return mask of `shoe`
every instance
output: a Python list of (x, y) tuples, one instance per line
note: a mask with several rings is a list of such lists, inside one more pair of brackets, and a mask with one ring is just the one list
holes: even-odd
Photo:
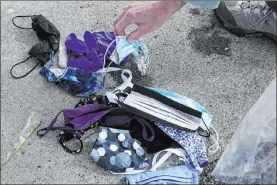
[(234, 34), (238, 36), (246, 36), (256, 34), (261, 34), (271, 39), (276, 42), (276, 12), (267, 5), (265, 1), (229, 1), (227, 2), (220, 2), (218, 8), (214, 10), (215, 15), (221, 24), (228, 30)]

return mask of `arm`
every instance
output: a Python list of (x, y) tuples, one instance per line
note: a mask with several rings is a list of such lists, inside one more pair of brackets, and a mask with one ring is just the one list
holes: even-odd
[(127, 41), (135, 40), (139, 40), (142, 36), (146, 34), (154, 31), (161, 27), (164, 23), (170, 19), (172, 15), (184, 6), (186, 2), (203, 8), (215, 8), (219, 5), (220, 1), (197, 1), (193, 0), (189, 1), (185, 0), (172, 0), (170, 1), (153, 1), (130, 5), (126, 7), (119, 17), (115, 20), (114, 25), (114, 32), (116, 36), (121, 36), (126, 35), (125, 32), (126, 27), (132, 24), (137, 24), (138, 28), (127, 36)]
[(127, 41), (134, 40), (138, 40), (142, 36), (146, 34), (154, 31), (161, 27), (175, 12), (182, 8), (186, 3), (182, 0), (174, 0), (170, 1), (155, 1), (139, 3), (140, 4), (129, 5), (115, 21), (114, 24), (114, 31), (116, 36), (121, 36), (125, 35), (125, 31), (126, 27), (132, 24), (138, 25), (138, 28), (127, 36)]

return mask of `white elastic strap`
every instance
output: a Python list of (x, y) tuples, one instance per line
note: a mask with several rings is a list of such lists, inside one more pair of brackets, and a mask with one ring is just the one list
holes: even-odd
[(149, 55), (149, 51), (145, 45), (146, 55), (146, 57), (145, 57), (147, 61), (147, 63), (145, 64), (148, 68), (148, 66), (150, 63)]
[[(186, 161), (186, 153), (184, 149), (180, 148), (169, 148), (164, 150), (163, 150), (159, 152), (156, 154), (155, 155), (152, 161), (152, 168), (149, 170), (153, 171), (157, 171), (155, 170), (162, 165), (172, 154), (174, 154), (180, 157), (179, 159), (183, 161)], [(157, 161), (157, 157), (163, 152), (168, 152), (166, 153), (162, 156), (158, 162), (155, 161)]]
[(109, 67), (100, 69), (96, 72), (94, 73), (102, 73), (107, 72), (105, 73), (117, 71), (121, 71), (124, 69), (113, 67)]
[[(108, 46), (105, 52), (103, 62), (103, 68), (101, 69), (105, 69), (105, 61), (107, 53), (112, 44), (116, 41), (116, 39), (112, 41)], [(107, 72), (107, 70), (101, 74), (103, 75), (101, 76), (105, 76)], [(108, 66), (107, 68), (114, 62), (112, 60), (111, 62)]]
[[(214, 144), (210, 147), (208, 149), (209, 153), (212, 153), (213, 154), (217, 152), (220, 146), (219, 145), (219, 137), (217, 132), (215, 128), (211, 125), (210, 124), (210, 129), (211, 127), (214, 131), (216, 135), (216, 140), (213, 135), (210, 134), (211, 138), (214, 140)], [(214, 148), (216, 149), (213, 149)]]
[[(132, 81), (131, 83), (132, 77), (132, 72), (130, 70), (124, 69), (126, 70), (121, 69), (119, 70), (122, 70), (121, 77), (123, 80), (124, 81), (123, 84), (116, 88), (115, 91), (116, 92), (117, 90), (122, 91), (128, 87), (128, 86), (132, 88), (133, 86)], [(115, 93), (110, 92), (106, 92), (106, 95), (110, 103), (113, 103), (118, 104), (118, 98)], [(129, 76), (128, 78), (125, 74), (127, 73)]]
[(106, 94), (105, 94), (108, 99), (109, 103), (113, 103), (118, 104), (118, 98), (114, 93), (110, 92), (106, 92)]
[[(185, 161), (184, 159), (186, 158), (185, 153), (186, 153), (184, 149), (180, 148), (170, 148), (163, 150), (155, 154), (155, 155), (152, 161), (152, 168), (147, 170), (135, 170), (128, 172), (115, 172), (109, 171), (113, 174), (118, 175), (122, 175), (135, 174), (145, 172), (150, 170), (151, 171), (156, 171), (156, 169), (160, 166), (173, 154), (175, 154), (180, 157), (180, 160)], [(167, 152), (162, 156), (158, 162), (156, 162), (157, 158), (161, 152)]]
[[(124, 81), (122, 85), (121, 85), (116, 88), (115, 87), (115, 91), (122, 91), (126, 89), (128, 87), (133, 88), (133, 85), (131, 81), (132, 79), (132, 72), (130, 70), (124, 69), (126, 70), (122, 70), (121, 77), (123, 80)], [(128, 78), (125, 74), (127, 73), (129, 76)]]
[(149, 170), (132, 170), (134, 171), (126, 172), (116, 172), (110, 171), (112, 174), (117, 175), (129, 175), (133, 174), (142, 173), (147, 171)]

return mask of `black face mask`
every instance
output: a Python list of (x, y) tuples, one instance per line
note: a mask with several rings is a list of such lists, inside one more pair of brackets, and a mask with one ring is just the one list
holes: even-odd
[[(26, 76), (36, 68), (39, 64), (42, 66), (50, 59), (50, 53), (52, 50), (55, 54), (58, 51), (59, 47), (60, 37), (60, 33), (56, 27), (48, 20), (43, 16), (41, 15), (35, 15), (31, 16), (17, 16), (12, 19), (13, 24), (17, 27), (21, 29), (32, 29), (36, 32), (38, 37), (42, 42), (37, 44), (32, 47), (28, 53), (30, 56), (25, 60), (16, 64), (11, 68), (10, 72), (13, 77), (18, 79)], [(12, 73), (13, 68), (18, 65), (25, 62), (31, 58), (35, 58), (37, 59), (37, 63), (29, 72), (24, 75), (17, 77), (19, 76), (14, 76)], [(32, 23), (32, 28), (23, 28), (18, 26), (14, 23), (14, 19), (20, 17), (31, 17)]]

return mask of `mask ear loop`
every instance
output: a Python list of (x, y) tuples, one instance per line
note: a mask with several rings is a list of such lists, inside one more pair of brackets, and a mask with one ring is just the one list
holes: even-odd
[(32, 17), (30, 16), (16, 16), (14, 17), (13, 17), (12, 21), (15, 27), (16, 25), (17, 28), (24, 29), (33, 29), (31, 28), (24, 28), (19, 26), (14, 23), (14, 19), (17, 18), (22, 17), (20, 18), (25, 17)]
[(103, 69), (102, 67), (103, 70), (102, 75), (105, 79), (105, 76), (108, 70), (108, 68), (113, 62), (112, 60), (108, 66), (107, 66), (105, 71), (104, 72), (105, 66), (105, 61), (107, 53), (112, 44), (116, 41), (116, 39), (112, 41), (108, 46), (105, 52), (103, 62)]
[(21, 76), (14, 76), (12, 72), (14, 67), (20, 64), (24, 63), (30, 59), (31, 58), (33, 57), (31, 56), (29, 57), (25, 60), (14, 65), (13, 66), (10, 71), (11, 76), (16, 79), (19, 79), (24, 77), (31, 73), (39, 64), (38, 62), (30, 71), (25, 74)]
[(211, 133), (210, 135), (210, 131), (202, 117), (201, 118), (204, 124), (207, 129), (207, 131), (205, 131), (209, 134), (208, 135), (204, 135), (200, 134), (199, 129), (198, 130), (198, 134), (203, 137), (208, 137), (206, 138), (210, 137)]
[[(220, 146), (219, 145), (219, 141), (218, 143), (219, 138), (218, 134), (215, 128), (211, 125), (210, 126), (214, 131), (216, 135), (216, 140), (213, 136), (212, 134), (211, 137), (214, 141), (214, 144), (210, 147), (208, 149), (209, 152), (213, 154), (217, 152), (218, 151)], [(213, 149), (214, 148), (216, 149)]]
[(146, 53), (146, 57), (145, 57), (147, 61), (148, 62), (145, 64), (147, 68), (150, 63), (149, 55), (149, 51), (147, 47), (145, 46)]
[[(210, 131), (205, 123), (206, 122), (202, 119), (204, 118), (201, 118), (204, 124), (207, 129), (208, 134), (209, 135), (205, 136), (199, 133), (199, 129), (198, 132), (198, 134), (201, 136), (206, 137), (210, 137), (211, 135), (212, 140), (213, 138), (214, 144), (208, 148), (209, 153), (213, 153), (212, 154), (216, 153), (219, 149), (220, 145), (219, 147), (219, 141), (218, 143), (219, 138), (218, 134), (215, 128), (211, 125), (210, 126), (214, 131), (216, 135), (216, 138), (214, 138), (214, 136), (210, 134)], [(214, 148), (216, 149), (213, 149)]]

